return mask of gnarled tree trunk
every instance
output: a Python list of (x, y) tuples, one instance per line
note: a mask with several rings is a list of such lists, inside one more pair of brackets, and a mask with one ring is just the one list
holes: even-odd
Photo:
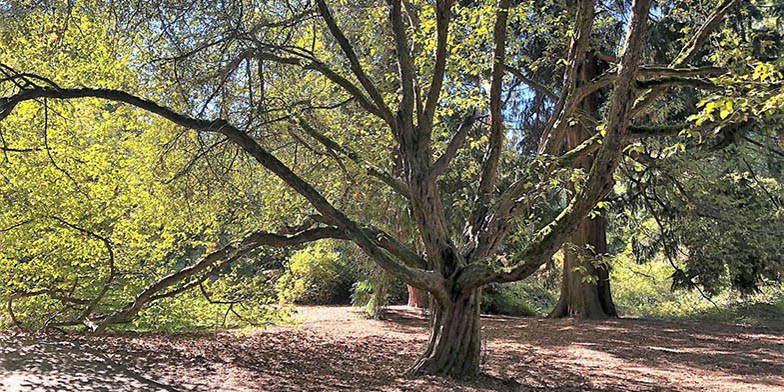
[(410, 376), (425, 374), (443, 375), (458, 378), (470, 378), (479, 375), (481, 354), (480, 325), (480, 315), (481, 289), (477, 289), (467, 293), (461, 293), (456, 296), (450, 306), (444, 306), (434, 301), (430, 322), (430, 336), (427, 349), (423, 355), (407, 373)]

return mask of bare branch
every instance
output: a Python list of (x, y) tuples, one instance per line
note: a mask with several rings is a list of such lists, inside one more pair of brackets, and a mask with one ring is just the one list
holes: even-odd
[[(698, 77), (718, 76), (726, 72), (723, 68), (709, 66), (707, 67), (694, 67), (678, 68), (655, 66), (644, 66), (640, 68), (639, 74), (643, 79), (637, 82), (640, 88), (651, 87), (656, 84), (665, 84), (665, 78), (679, 78)], [(581, 100), (593, 93), (603, 88), (608, 87), (613, 84), (617, 76), (617, 72), (612, 70), (581, 86), (575, 91), (575, 100)], [(505, 69), (524, 83), (554, 101), (558, 100), (559, 96), (550, 89), (543, 85), (525, 76), (521, 70), (506, 64)], [(647, 80), (654, 77), (659, 78), (655, 80)], [(675, 83), (674, 79), (670, 82)], [(701, 87), (696, 84), (695, 87)]]
[(24, 148), (4, 147), (0, 147), (0, 150), (4, 152), (20, 153), (24, 153), (42, 151), (42, 149), (38, 148)]
[(368, 174), (379, 179), (404, 197), (410, 198), (410, 191), (408, 185), (388, 172), (365, 163), (354, 151), (342, 146), (324, 134), (318, 131), (302, 119), (298, 119), (298, 124), (306, 133), (315, 139), (327, 148), (342, 154), (361, 166), (366, 170)]
[(511, 66), (507, 64), (504, 67), (506, 71), (511, 73), (514, 76), (527, 85), (545, 96), (553, 101), (558, 101), (559, 98), (557, 94), (547, 87), (542, 84), (531, 79), (525, 76), (525, 74), (519, 69)]
[(388, 122), (392, 122), (393, 117), (382, 96), (365, 72), (351, 44), (338, 25), (324, 0), (316, 0), (317, 6), (321, 15), (328, 27), (332, 35), (336, 40), (349, 61), (350, 68), (383, 116)]
[(278, 63), (299, 66), (305, 69), (311, 69), (319, 72), (331, 81), (341, 87), (351, 95), (365, 109), (370, 113), (388, 122), (389, 120), (388, 114), (386, 114), (378, 107), (355, 85), (350, 81), (332, 70), (322, 63), (314, 59), (310, 59), (279, 56), (271, 53), (259, 51), (256, 56), (260, 59)]
[(476, 112), (474, 112), (465, 117), (465, 119), (461, 123), (457, 131), (449, 142), (442, 156), (437, 159), (435, 163), (431, 166), (429, 175), (432, 177), (437, 177), (443, 173), (449, 166), (453, 158), (456, 156), (459, 149), (463, 144), (468, 133), (472, 127), (476, 119)]
[(427, 97), (423, 115), (424, 119), (422, 124), (418, 124), (425, 129), (431, 129), (437, 104), (440, 98), (440, 93), (442, 88), (446, 65), (447, 56), (449, 52), (447, 48), (447, 41), (451, 14), (452, 0), (437, 0), (436, 3), (436, 47), (434, 68), (431, 82)]
[[(684, 46), (674, 60), (670, 63), (670, 67), (673, 68), (684, 66), (696, 55), (705, 42), (722, 21), (726, 15), (741, 0), (722, 0), (722, 1), (704, 23)], [(636, 115), (643, 111), (666, 92), (667, 86), (646, 91), (636, 102), (632, 114)]]

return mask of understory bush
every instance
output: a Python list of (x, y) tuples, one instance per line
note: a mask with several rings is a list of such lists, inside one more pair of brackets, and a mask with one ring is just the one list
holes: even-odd
[(672, 277), (675, 269), (667, 260), (659, 259), (640, 265), (624, 255), (620, 255), (615, 258), (611, 275), (612, 295), (619, 314), (623, 317), (634, 317), (676, 319), (700, 319), (760, 325), (780, 323), (784, 326), (784, 285), (763, 286), (759, 292), (749, 295), (726, 289), (710, 297), (696, 289), (692, 290), (680, 289), (672, 291)]
[(236, 264), (222, 276), (207, 280), (195, 288), (176, 296), (155, 302), (140, 312), (139, 317), (126, 327), (138, 331), (177, 331), (200, 330), (219, 328), (230, 328), (263, 327), (291, 322), (291, 307), (278, 304), (275, 299), (274, 286), (274, 271), (253, 271), (254, 261)]
[(558, 301), (561, 275), (561, 253), (559, 252), (550, 263), (536, 273), (521, 281), (502, 284), (492, 284), (484, 287), (482, 291), (482, 304), (481, 309), (483, 313), (523, 317), (528, 316), (546, 316)]
[(369, 264), (360, 277), (352, 286), (351, 302), (353, 306), (364, 308), (369, 317), (374, 318), (381, 318), (383, 311), (383, 307), (392, 304), (405, 303), (407, 298), (407, 286), (399, 280), (391, 277), (379, 269), (379, 268)]
[(481, 309), (482, 313), (513, 316), (534, 316), (538, 313), (524, 300), (524, 292), (519, 285), (513, 284), (491, 284), (483, 288)]
[(286, 271), (277, 282), (276, 289), (279, 302), (286, 304), (290, 303), (303, 304), (344, 304), (349, 302), (351, 288), (355, 278), (354, 269), (349, 260), (341, 256), (330, 241), (320, 241), (294, 253), (288, 261)]

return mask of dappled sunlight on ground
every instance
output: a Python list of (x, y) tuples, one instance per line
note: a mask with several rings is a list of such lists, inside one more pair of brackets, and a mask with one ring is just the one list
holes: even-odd
[[(693, 322), (675, 322), (625, 319), (619, 320), (594, 321), (521, 319), (514, 323), (511, 318), (504, 322), (490, 321), (486, 328), (492, 360), (488, 368), (502, 367), (493, 361), (518, 364), (501, 372), (498, 376), (514, 378), (525, 385), (549, 388), (564, 384), (565, 379), (575, 382), (577, 387), (589, 389), (700, 391), (784, 390), (784, 333), (732, 326)], [(512, 349), (520, 344), (530, 349), (526, 352)]]
[[(784, 332), (696, 322), (675, 322), (640, 320), (577, 321), (503, 317), (483, 317), (483, 336), (486, 342), (483, 354), (485, 376), (478, 381), (464, 382), (432, 377), (410, 380), (399, 377), (425, 347), (427, 321), (421, 310), (393, 306), (383, 320), (367, 320), (361, 311), (347, 307), (299, 307), (299, 325), (251, 332), (223, 332), (196, 334), (126, 334), (101, 337), (49, 335), (12, 337), (9, 333), (0, 336), (0, 377), (6, 385), (27, 383), (26, 390), (102, 391), (161, 390), (169, 386), (181, 391), (281, 391), (298, 390), (453, 391), (603, 390), (610, 391), (784, 391)], [(56, 385), (51, 390), (42, 385)]]
[(41, 337), (7, 335), (0, 335), (0, 391), (6, 392), (23, 391), (125, 391), (165, 391), (174, 389), (146, 378), (107, 358), (102, 354), (80, 344), (42, 336)]

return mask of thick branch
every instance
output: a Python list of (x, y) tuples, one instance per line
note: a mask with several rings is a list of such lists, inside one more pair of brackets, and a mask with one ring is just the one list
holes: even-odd
[(656, 66), (642, 66), (638, 74), (642, 77), (646, 78), (679, 77), (712, 77), (719, 76), (727, 72), (725, 69), (718, 67), (711, 66), (699, 67), (686, 67), (680, 68)]
[(427, 261), (418, 254), (400, 242), (392, 236), (377, 227), (369, 226), (364, 230), (370, 238), (379, 246), (392, 254), (402, 261), (408, 266), (412, 268), (425, 269), (427, 268)]
[(712, 90), (721, 89), (722, 87), (704, 79), (694, 78), (678, 77), (672, 76), (674, 77), (664, 77), (648, 80), (638, 80), (636, 83), (639, 89), (656, 88), (665, 89), (671, 87), (691, 87), (706, 90)]
[(282, 235), (263, 232), (258, 232), (248, 235), (238, 243), (228, 245), (203, 257), (199, 262), (167, 276), (156, 282), (140, 293), (134, 301), (118, 311), (102, 319), (95, 330), (99, 332), (111, 325), (126, 322), (135, 317), (142, 308), (153, 300), (167, 297), (159, 295), (162, 291), (189, 278), (193, 277), (222, 260), (229, 259), (236, 259), (261, 246), (285, 247), (292, 246), (327, 238), (345, 238), (345, 233), (335, 228), (316, 228), (291, 236)]
[(494, 49), (490, 91), (490, 105), (491, 127), (488, 147), (482, 162), (480, 182), (469, 223), (471, 225), (470, 236), (475, 237), (478, 229), (488, 210), (497, 177), (497, 170), (505, 139), (501, 97), (505, 65), (506, 31), (510, 4), (510, 0), (499, 0), (494, 31)]
[[(390, 8), (389, 17), (393, 33), (393, 38), (395, 45), (401, 88), (402, 97), (398, 109), (397, 120), (401, 129), (399, 131), (405, 133), (414, 131), (413, 127), (413, 123), (415, 99), (415, 72), (412, 59), (411, 59), (409, 42), (402, 16), (402, 5), (401, 0), (389, 0)], [(418, 151), (422, 152), (427, 143), (410, 135), (410, 141), (418, 140), (421, 147)]]

